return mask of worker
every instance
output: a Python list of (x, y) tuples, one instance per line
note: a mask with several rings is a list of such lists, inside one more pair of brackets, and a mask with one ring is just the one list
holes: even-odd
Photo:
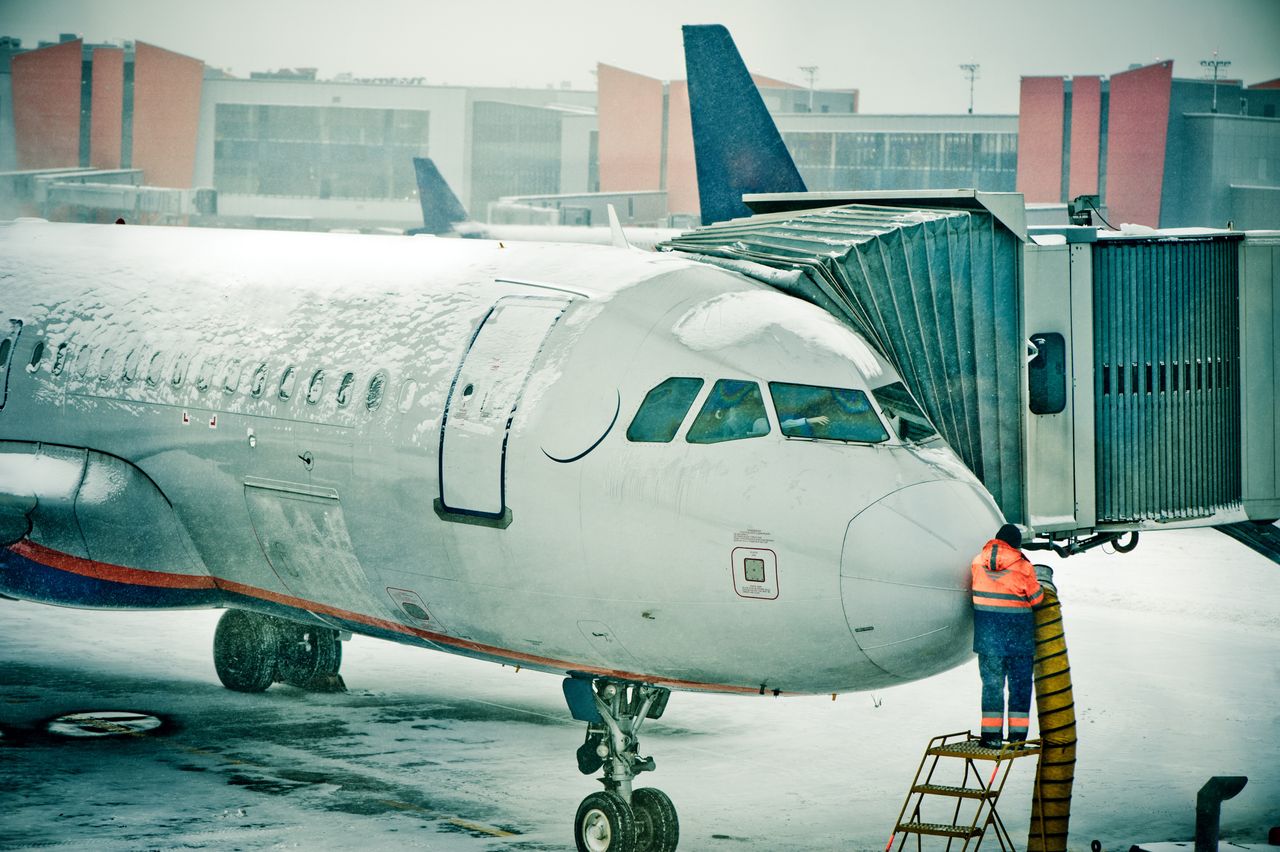
[(978, 655), (982, 689), (981, 746), (992, 748), (1001, 748), (1005, 722), (1005, 685), (1008, 684), (1008, 738), (1010, 742), (1023, 742), (1027, 736), (1033, 682), (1034, 620), (1032, 608), (1043, 601), (1043, 593), (1033, 566), (1020, 551), (1022, 534), (1017, 526), (1005, 523), (974, 558), (971, 565), (974, 618), (974, 650)]

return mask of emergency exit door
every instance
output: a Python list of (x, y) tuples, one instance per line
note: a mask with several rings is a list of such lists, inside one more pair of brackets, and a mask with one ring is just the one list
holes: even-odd
[(482, 322), (460, 364), (446, 404), (442, 428), (440, 456), (440, 508), (447, 512), (499, 519), (505, 515), (506, 454), (509, 429), (535, 359), (552, 328), (569, 303), (568, 300), (536, 297), (505, 297), (499, 300)]

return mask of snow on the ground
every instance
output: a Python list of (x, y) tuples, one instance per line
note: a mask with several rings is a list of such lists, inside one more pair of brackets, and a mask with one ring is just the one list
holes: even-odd
[[(584, 733), (564, 709), (559, 679), (358, 637), (344, 646), (348, 694), (310, 694), (279, 685), (255, 697), (221, 689), (209, 653), (217, 612), (89, 612), (0, 601), (0, 849), (388, 849), (479, 850), (572, 848), (571, 822), (579, 799), (600, 786), (577, 772), (573, 753)], [(1280, 568), (1215, 531), (1201, 530), (1147, 534), (1132, 555), (1091, 553), (1066, 560), (1033, 556), (1055, 566), (1064, 611), (1080, 734), (1070, 848), (1083, 850), (1095, 837), (1109, 851), (1145, 841), (1190, 839), (1197, 790), (1211, 775), (1248, 775), (1249, 785), (1223, 806), (1222, 839), (1259, 843), (1280, 819)], [(881, 850), (885, 845), (926, 741), (934, 735), (977, 727), (979, 683), (973, 662), (932, 679), (873, 693), (778, 699), (675, 693), (662, 720), (647, 723), (640, 752), (656, 757), (658, 771), (639, 780), (668, 791), (680, 812), (682, 849)], [(165, 725), (146, 735), (73, 740), (47, 734), (45, 724), (59, 714), (89, 710), (126, 710), (155, 714)], [(1017, 845), (1026, 843), (1033, 766), (1018, 762), (999, 806)]]

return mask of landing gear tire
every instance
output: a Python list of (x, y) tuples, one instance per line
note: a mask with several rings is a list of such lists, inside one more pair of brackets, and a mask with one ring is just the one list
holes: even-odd
[(637, 852), (636, 837), (636, 820), (631, 807), (618, 793), (603, 791), (589, 794), (578, 807), (576, 819), (576, 843), (578, 852)]
[(654, 788), (640, 788), (632, 792), (631, 805), (636, 825), (636, 852), (672, 852), (676, 850), (679, 838), (679, 825), (676, 810), (669, 797), (661, 790)]
[(341, 663), (341, 644), (336, 630), (279, 620), (277, 629), (280, 637), (279, 656), (276, 679), (289, 685), (315, 691), (343, 691), (345, 687), (338, 673)]
[(219, 678), (225, 687), (232, 690), (252, 693), (265, 691), (275, 680), (278, 662), (280, 642), (274, 619), (242, 610), (230, 609), (223, 614), (216, 627), (213, 645), (214, 665)]

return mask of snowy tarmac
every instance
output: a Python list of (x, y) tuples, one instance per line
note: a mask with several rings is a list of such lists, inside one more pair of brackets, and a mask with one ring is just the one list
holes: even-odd
[[(277, 685), (259, 696), (223, 690), (213, 670), (210, 647), (218, 612), (89, 612), (0, 600), (0, 849), (572, 849), (572, 818), (579, 800), (600, 785), (577, 772), (574, 757), (584, 726), (569, 719), (558, 678), (357, 637), (343, 647), (347, 694), (312, 694)], [(1146, 534), (1130, 555), (1094, 553), (1065, 560), (1031, 554), (1056, 567), (1073, 675), (1080, 738), (1070, 848), (1125, 850), (1133, 843), (1192, 838), (1196, 792), (1211, 775), (1247, 775), (1248, 787), (1223, 806), (1222, 839), (1265, 844), (1267, 828), (1280, 824), (1280, 568), (1217, 532), (1199, 530)], [(926, 742), (935, 735), (977, 727), (979, 682), (973, 661), (935, 678), (873, 693), (797, 698), (756, 698), (674, 693), (663, 719), (647, 723), (640, 746), (659, 766), (638, 783), (665, 789), (679, 809), (683, 850), (883, 850)], [(161, 726), (120, 716), (140, 732), (107, 737), (72, 737), (48, 731), (52, 719), (80, 711), (122, 711), (158, 717)], [(1019, 848), (1025, 844), (1034, 766), (1018, 761), (1000, 803), (1000, 812)]]

